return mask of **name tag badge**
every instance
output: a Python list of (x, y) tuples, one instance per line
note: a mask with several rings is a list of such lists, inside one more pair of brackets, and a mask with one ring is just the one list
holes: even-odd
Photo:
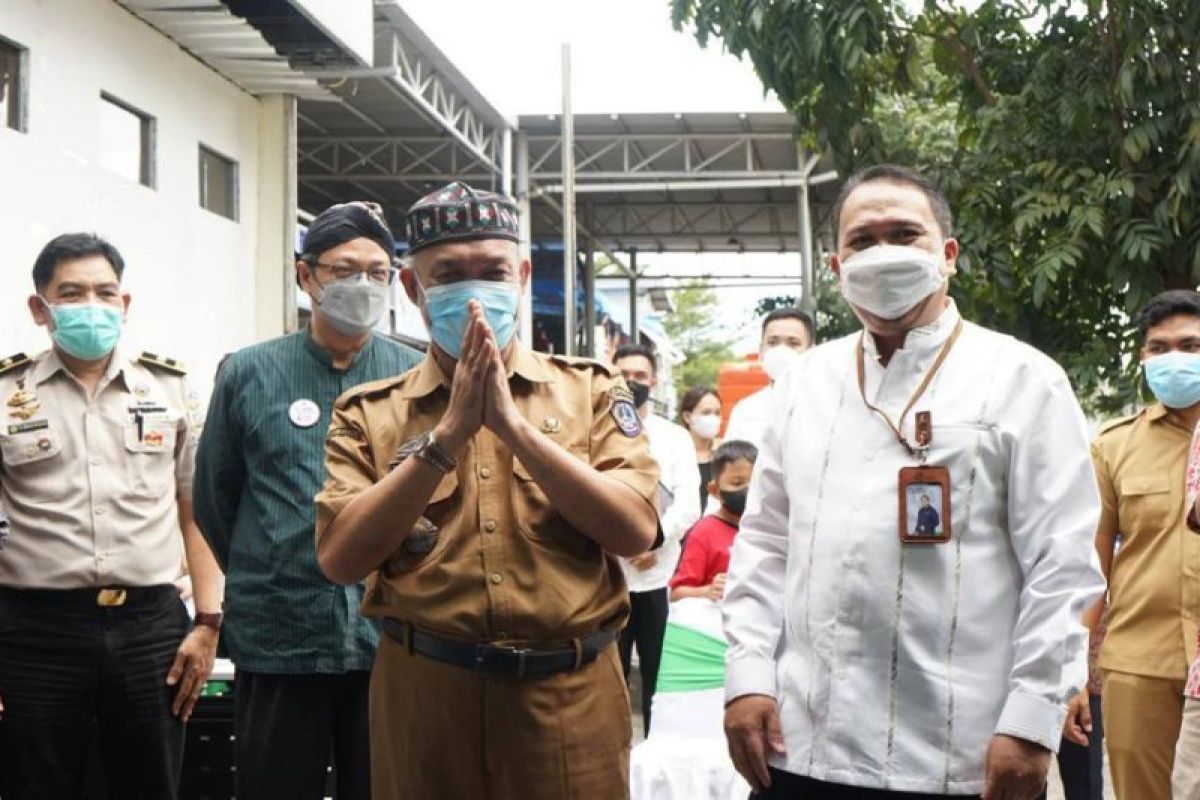
[(903, 467), (898, 474), (899, 537), (901, 542), (907, 544), (943, 544), (952, 539), (950, 474), (945, 466), (922, 465), (915, 467)]
[(288, 412), (290, 421), (298, 428), (309, 428), (315, 425), (320, 419), (320, 408), (314, 401), (307, 399), (300, 399), (292, 402)]

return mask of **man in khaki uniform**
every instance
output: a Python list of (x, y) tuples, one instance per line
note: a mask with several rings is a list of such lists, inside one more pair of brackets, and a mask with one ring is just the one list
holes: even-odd
[(1098, 662), (1104, 676), (1103, 714), (1111, 771), (1118, 798), (1170, 798), (1172, 763), (1182, 715), (1184, 684), (1190, 659), (1194, 656), (1200, 595), (1200, 538), (1189, 532), (1185, 520), (1185, 475), (1189, 442), (1200, 416), (1200, 376), (1188, 377), (1188, 354), (1200, 353), (1200, 294), (1177, 290), (1158, 295), (1140, 312), (1137, 322), (1143, 340), (1142, 361), (1149, 384), (1159, 402), (1104, 427), (1092, 447), (1102, 501), (1102, 514), (1096, 544), (1108, 582), (1108, 629)]
[(347, 584), (370, 573), (363, 613), (382, 618), (385, 632), (371, 677), (372, 790), (376, 800), (408, 798), (619, 798), (628, 795), (629, 705), (614, 642), (628, 615), (628, 597), (617, 557), (643, 553), (657, 537), (654, 498), (658, 476), (628, 387), (609, 368), (594, 362), (535, 353), (514, 338), (520, 292), (529, 280), (530, 264), (518, 258), (516, 208), (509, 199), (454, 183), (414, 204), (407, 218), (410, 261), (402, 275), (407, 292), (423, 313), (433, 341), (424, 363), (402, 376), (352, 389), (337, 402), (327, 441), (327, 484), (317, 499), (318, 560), (328, 577)]
[[(183, 369), (170, 359), (129, 352), (118, 344), (130, 298), (120, 287), (124, 263), (113, 246), (90, 234), (66, 234), (49, 242), (32, 270), (36, 292), (28, 303), (35, 322), (48, 328), (54, 347), (31, 359), (20, 354), (0, 362), (0, 503), (12, 526), (0, 552), (0, 692), (4, 705), (3, 798), (81, 797), (87, 756), (96, 730), (111, 798), (175, 797), (179, 790), (184, 727), (211, 668), (220, 620), (220, 573), (191, 516), (191, 486), (200, 421), (198, 401), (186, 388)], [(174, 583), (186, 555), (199, 612), (193, 629)]]

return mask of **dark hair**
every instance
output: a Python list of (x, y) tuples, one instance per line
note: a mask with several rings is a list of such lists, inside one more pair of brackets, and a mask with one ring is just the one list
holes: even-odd
[(1149, 329), (1158, 325), (1168, 318), (1177, 315), (1187, 315), (1200, 318), (1200, 294), (1195, 291), (1183, 289), (1175, 289), (1162, 292), (1150, 300), (1138, 313), (1135, 318), (1135, 323), (1142, 339), (1147, 336)]
[(716, 482), (727, 467), (739, 460), (745, 460), (754, 465), (758, 454), (758, 449), (748, 441), (740, 440), (730, 440), (721, 444), (713, 454), (712, 463), (712, 480)]
[(778, 320), (787, 319), (794, 319), (800, 321), (804, 326), (807, 332), (809, 345), (815, 344), (815, 324), (810, 314), (796, 307), (781, 307), (773, 310), (764, 317), (761, 330), (764, 335), (769, 324)]
[(950, 237), (952, 228), (952, 215), (947, 199), (940, 189), (928, 178), (909, 168), (893, 164), (881, 164), (866, 168), (854, 174), (844, 183), (835, 200), (832, 211), (832, 222), (835, 239), (835, 245), (840, 227), (840, 219), (843, 207), (850, 194), (860, 186), (866, 183), (879, 181), (906, 184), (917, 188), (924, 194), (928, 201), (942, 236)]
[(706, 385), (701, 385), (690, 388), (683, 396), (680, 401), (680, 414), (692, 412), (704, 397), (711, 395), (720, 400), (719, 394), (713, 387)]
[(64, 262), (96, 255), (103, 256), (111, 265), (119, 282), (122, 278), (125, 265), (121, 256), (115, 247), (94, 233), (70, 233), (58, 235), (45, 245), (35, 261), (32, 272), (32, 277), (36, 289), (40, 294), (51, 282), (58, 266)]
[(625, 358), (638, 356), (647, 359), (651, 367), (651, 372), (656, 375), (658, 367), (656, 356), (653, 351), (649, 346), (641, 344), (628, 344), (619, 347), (615, 352), (612, 360), (614, 365), (620, 360)]

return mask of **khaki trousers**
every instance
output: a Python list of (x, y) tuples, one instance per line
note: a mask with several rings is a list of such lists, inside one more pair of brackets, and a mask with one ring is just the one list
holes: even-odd
[(370, 705), (372, 792), (375, 800), (625, 800), (629, 792), (630, 706), (616, 647), (610, 646), (596, 661), (578, 671), (534, 678), (490, 677), (413, 654), (385, 634), (382, 638), (371, 678)]
[(1110, 768), (1117, 800), (1169, 800), (1171, 793), (1173, 761), (1183, 713), (1183, 680), (1155, 678), (1104, 670), (1103, 721)]
[(1200, 700), (1188, 698), (1184, 702), (1183, 718), (1176, 749), (1172, 779), (1173, 800), (1200, 800)]

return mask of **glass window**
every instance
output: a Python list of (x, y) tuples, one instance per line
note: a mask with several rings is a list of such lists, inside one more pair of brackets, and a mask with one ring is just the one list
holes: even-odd
[(154, 187), (154, 118), (107, 94), (102, 92), (99, 117), (98, 159), (101, 166), (130, 180), (150, 187)]
[(201, 207), (232, 220), (238, 221), (237, 192), (238, 188), (237, 163), (201, 145), (199, 149), (199, 187)]
[(9, 41), (0, 37), (0, 124), (21, 132), (26, 131), (24, 114), (25, 110), (24, 83), (25, 78), (26, 50)]

